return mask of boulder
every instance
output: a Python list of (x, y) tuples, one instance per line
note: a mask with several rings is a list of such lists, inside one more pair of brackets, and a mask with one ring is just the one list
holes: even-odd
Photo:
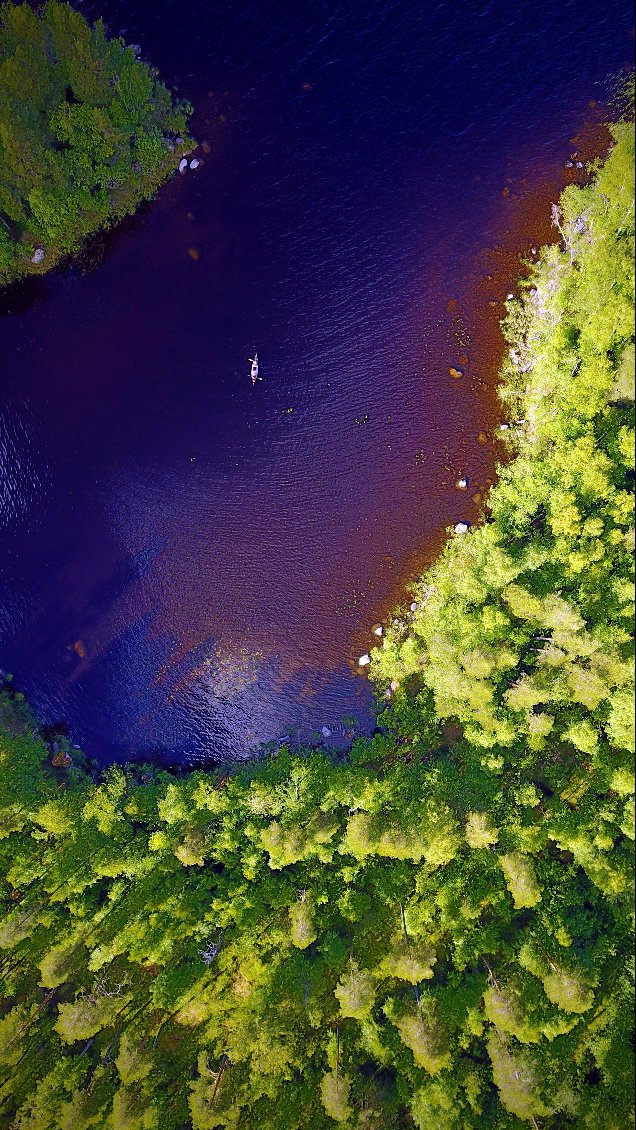
[(461, 521), (455, 525), (454, 530), (456, 534), (464, 534), (468, 532), (470, 528), (470, 523), (465, 521)]
[(34, 264), (38, 264), (44, 260), (45, 254), (45, 250), (41, 247), (37, 247), (30, 261)]

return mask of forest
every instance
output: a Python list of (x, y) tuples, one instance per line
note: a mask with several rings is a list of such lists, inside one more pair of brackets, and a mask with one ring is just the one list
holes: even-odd
[(36, 12), (30, 5), (6, 3), (0, 6), (0, 277), (0, 286), (31, 273), (41, 274), (81, 246), (86, 237), (132, 213), (143, 200), (150, 198), (193, 146), (186, 129), (191, 107), (183, 100), (174, 100), (153, 69), (138, 58), (139, 49), (109, 37), (101, 20), (92, 28), (82, 15), (65, 4), (50, 0)]
[[(376, 737), (357, 740), (345, 757), (317, 749), (288, 751), (225, 771), (171, 773), (151, 765), (112, 766), (100, 772), (63, 738), (45, 742), (22, 695), (6, 680), (0, 699), (0, 1125), (17, 1130), (326, 1130), (330, 1127), (416, 1130), (623, 1130), (633, 1123), (633, 775), (634, 321), (634, 137), (629, 120), (611, 126), (615, 145), (585, 187), (570, 186), (554, 207), (555, 243), (544, 248), (508, 305), (504, 328), (509, 348), (501, 382), (510, 451), (479, 527), (451, 536), (438, 562), (415, 585), (412, 611), (398, 613), (371, 665), (381, 707)], [(3, 188), (2, 209), (32, 242), (54, 181), (46, 179), (29, 210)], [(74, 199), (108, 201), (88, 174)], [(105, 120), (95, 94), (85, 90), (90, 121)], [(142, 82), (128, 49), (111, 48)], [(3, 54), (8, 53), (12, 25), (4, 8)], [(50, 21), (70, 19), (56, 3), (45, 8)], [(178, 126), (166, 105), (163, 131)]]

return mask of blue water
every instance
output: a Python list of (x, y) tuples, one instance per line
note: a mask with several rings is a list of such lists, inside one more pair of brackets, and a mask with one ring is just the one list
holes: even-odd
[[(194, 763), (211, 758), (238, 757), (294, 727), (306, 738), (327, 727), (372, 726), (371, 695), (355, 661), (372, 644), (370, 631), (448, 525), (478, 512), (452, 485), (461, 472), (479, 489), (492, 474), (496, 451), (474, 437), (497, 420), (490, 373), (454, 383), (447, 377), (462, 345), (445, 309), (450, 297), (467, 298), (477, 255), (502, 230), (502, 186), (562, 165), (591, 98), (603, 103), (632, 52), (631, 13), (626, 3), (313, 3), (119, 3), (81, 4), (82, 10), (131, 42), (195, 108), (194, 133), (210, 144), (200, 169), (168, 184), (157, 201), (73, 266), (0, 297), (0, 667), (12, 671), (46, 722), (67, 721), (72, 738), (101, 759), (149, 754)], [(247, 359), (258, 348), (264, 381), (252, 390)]]

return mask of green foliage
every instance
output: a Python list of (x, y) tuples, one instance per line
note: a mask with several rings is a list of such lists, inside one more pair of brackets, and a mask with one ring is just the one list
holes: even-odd
[(337, 1076), (336, 1072), (329, 1072), (322, 1077), (321, 1084), (321, 1099), (326, 1112), (336, 1122), (348, 1122), (354, 1111), (348, 1103), (350, 1091), (350, 1080), (344, 1075)]
[(494, 1033), (488, 1042), (488, 1052), (492, 1063), (493, 1077), (499, 1092), (503, 1106), (523, 1122), (536, 1122), (536, 1118), (547, 1116), (553, 1113), (543, 1102), (540, 1096), (540, 1072), (532, 1057), (526, 1052), (520, 1052), (512, 1049), (506, 1040)]
[(86, 236), (135, 210), (141, 201), (151, 197), (191, 146), (186, 124), (191, 108), (184, 102), (174, 103), (153, 68), (136, 59), (133, 50), (120, 39), (109, 39), (101, 22), (91, 27), (81, 14), (57, 0), (50, 0), (36, 12), (25, 4), (6, 3), (0, 7), (0, 286), (26, 274), (47, 271), (64, 255), (77, 250)]
[(100, 1030), (111, 1026), (122, 1006), (122, 1001), (117, 997), (90, 995), (71, 1003), (60, 1003), (58, 1007), (58, 1017), (56, 1028), (63, 1041), (70, 1044), (78, 1040), (92, 1036)]
[(291, 939), (294, 945), (301, 950), (306, 949), (318, 936), (310, 908), (304, 899), (290, 907)]
[[(76, 764), (54, 763), (21, 699), (5, 688), (0, 702), (0, 1125), (36, 1130), (84, 1130), (107, 1127), (173, 1130), (329, 1130), (335, 1123), (360, 1130), (510, 1130), (523, 1125), (544, 1129), (623, 1130), (633, 1124), (633, 1067), (630, 1052), (634, 774), (630, 663), (633, 586), (628, 547), (632, 517), (628, 349), (633, 340), (633, 198), (626, 193), (633, 168), (632, 134), (619, 124), (615, 147), (590, 187), (567, 190), (558, 210), (563, 246), (544, 250), (520, 302), (511, 303), (506, 327), (512, 349), (501, 392), (519, 426), (482, 528), (450, 541), (439, 562), (418, 585), (418, 612), (391, 631), (373, 662), (380, 690), (391, 689), (380, 735), (355, 744), (347, 761), (313, 751), (240, 766), (228, 777), (198, 772), (178, 777), (146, 767), (109, 770), (96, 779)], [(18, 68), (20, 41), (51, 36), (61, 66), (72, 69), (71, 29), (83, 51), (121, 52), (114, 130), (133, 112), (147, 81), (124, 49), (50, 4), (46, 21), (25, 8), (4, 9), (3, 46), (17, 84), (32, 73)], [(105, 161), (113, 138), (103, 114), (103, 72), (76, 73), (83, 111), (49, 104), (59, 137), (91, 138)], [(77, 158), (77, 191), (94, 193), (90, 166)], [(28, 188), (45, 216), (49, 189), (41, 177)], [(16, 217), (26, 196), (9, 198)]]
[(531, 860), (518, 852), (500, 856), (499, 861), (505, 876), (506, 884), (513, 898), (514, 905), (516, 909), (535, 906), (541, 899), (541, 892), (537, 884), (534, 870)]
[(371, 977), (364, 971), (360, 969), (356, 962), (352, 961), (344, 972), (334, 991), (339, 1003), (340, 1012), (343, 1017), (351, 1017), (361, 1020), (370, 1015), (373, 1006), (375, 994)]
[(431, 1075), (451, 1066), (452, 1060), (447, 1030), (440, 1015), (433, 997), (423, 999), (405, 1009), (391, 1000), (385, 1008), (388, 1017), (392, 1020), (400, 1034), (403, 1044), (412, 1052), (415, 1063), (422, 1067)]

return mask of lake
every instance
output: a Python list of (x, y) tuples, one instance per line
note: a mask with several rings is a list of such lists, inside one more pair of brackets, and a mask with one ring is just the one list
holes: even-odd
[[(576, 173), (572, 137), (613, 89), (611, 79), (632, 56), (631, 13), (623, 2), (421, 4), (389, 1), (298, 4), (107, 1), (77, 6), (140, 48), (170, 86), (192, 102), (200, 168), (173, 179), (154, 202), (105, 238), (95, 240), (75, 264), (0, 294), (0, 659), (46, 723), (66, 722), (72, 740), (103, 761), (139, 756), (192, 765), (245, 756), (288, 733), (311, 742), (326, 725), (336, 741), (373, 726), (372, 692), (356, 662), (412, 578), (439, 548), (450, 524), (475, 519), (500, 453), (493, 362), (502, 343), (480, 346), (480, 323), (500, 316), (500, 295), (483, 289), (489, 248), (503, 251), (527, 197), (547, 234), (548, 201)], [(249, 359), (258, 350), (263, 380), (252, 388)], [(471, 486), (462, 494), (453, 484), (465, 474)]]

